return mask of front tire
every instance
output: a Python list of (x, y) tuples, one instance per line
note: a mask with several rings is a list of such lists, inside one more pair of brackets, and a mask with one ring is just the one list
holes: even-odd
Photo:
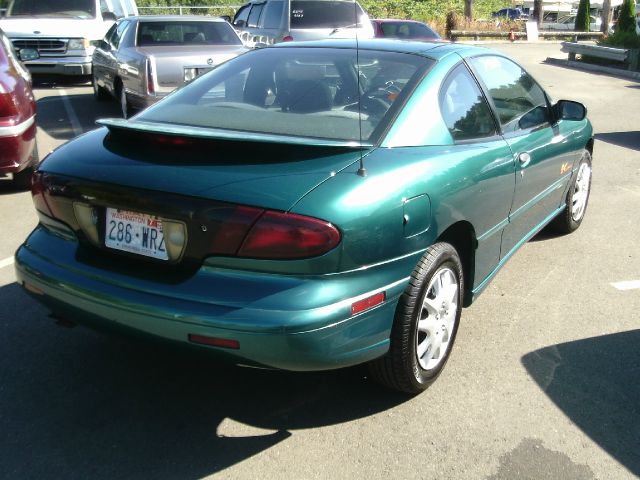
[(414, 270), (409, 283), (398, 304), (392, 328), (390, 348), (387, 354), (369, 364), (371, 376), (377, 381), (388, 387), (410, 394), (416, 394), (425, 390), (438, 376), (444, 367), (449, 356), (455, 339), (461, 314), (464, 286), (463, 271), (460, 259), (454, 247), (446, 243), (437, 243), (429, 247)]
[(97, 101), (105, 101), (109, 96), (106, 90), (98, 85), (97, 80), (95, 74), (93, 74), (92, 77), (92, 83), (94, 98)]
[(592, 166), (592, 160), (590, 152), (585, 150), (572, 183), (567, 194), (566, 205), (565, 209), (553, 220), (552, 227), (560, 233), (567, 234), (572, 232), (579, 228), (585, 215), (591, 188)]

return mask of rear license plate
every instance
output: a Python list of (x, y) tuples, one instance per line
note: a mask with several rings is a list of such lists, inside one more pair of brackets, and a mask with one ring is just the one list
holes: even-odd
[(106, 208), (105, 246), (109, 248), (163, 260), (168, 260), (168, 255), (165, 246), (162, 222), (157, 217), (141, 213), (111, 208)]

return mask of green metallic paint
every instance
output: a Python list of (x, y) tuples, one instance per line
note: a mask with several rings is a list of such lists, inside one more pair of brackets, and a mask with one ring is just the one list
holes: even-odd
[[(184, 344), (189, 333), (239, 340), (240, 351), (223, 351), (239, 361), (295, 370), (336, 368), (373, 359), (386, 353), (396, 305), (424, 251), (441, 237), (462, 231), (470, 237), (467, 270), (475, 298), (514, 252), (562, 210), (571, 176), (561, 174), (559, 163), (572, 162), (575, 171), (578, 156), (593, 135), (589, 121), (561, 123), (523, 136), (489, 138), (455, 145), (439, 113), (439, 87), (449, 71), (467, 55), (477, 55), (480, 49), (466, 46), (363, 41), (362, 48), (405, 49), (410, 55), (424, 54), (438, 61), (418, 86), (379, 146), (353, 150), (350, 145), (310, 146), (297, 162), (290, 151), (302, 152), (301, 147), (289, 144), (279, 153), (273, 150), (263, 158), (254, 155), (263, 148), (256, 137), (253, 146), (228, 138), (229, 143), (188, 157), (184, 151), (172, 158), (170, 151), (158, 153), (158, 158), (147, 158), (145, 146), (114, 148), (105, 128), (88, 133), (56, 151), (39, 167), (44, 171), (71, 178), (111, 184), (133, 195), (140, 190), (171, 193), (188, 199), (205, 199), (277, 209), (323, 219), (337, 226), (343, 238), (335, 249), (317, 258), (285, 261), (244, 259), (227, 256), (209, 256), (190, 276), (173, 281), (152, 274), (136, 275), (84, 261), (79, 251), (93, 252), (54, 222), (42, 222), (15, 255), (17, 278), (45, 292), (37, 298), (54, 310), (75, 320), (114, 324)], [(351, 303), (382, 291), (387, 295), (383, 304), (353, 317)], [(516, 163), (519, 151), (533, 153), (532, 166), (521, 170)], [(130, 266), (145, 271), (147, 264), (142, 260)], [(367, 175), (357, 173), (362, 155)], [(347, 42), (331, 42), (332, 47), (353, 45)]]

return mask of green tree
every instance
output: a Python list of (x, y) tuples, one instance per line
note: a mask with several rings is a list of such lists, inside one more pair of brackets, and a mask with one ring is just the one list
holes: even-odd
[(616, 33), (617, 31), (624, 32), (631, 32), (635, 33), (636, 23), (635, 16), (636, 18), (635, 5), (634, 0), (624, 0), (622, 5), (620, 11), (616, 28)]
[(575, 24), (575, 31), (582, 31), (586, 32), (590, 31), (590, 4), (589, 0), (580, 0), (577, 14)]

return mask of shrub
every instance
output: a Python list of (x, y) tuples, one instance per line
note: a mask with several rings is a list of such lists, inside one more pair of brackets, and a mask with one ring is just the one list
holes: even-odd
[(574, 27), (576, 31), (582, 31), (586, 32), (590, 31), (590, 4), (589, 0), (580, 0), (575, 22), (575, 27)]
[(616, 27), (616, 32), (632, 32), (635, 34), (636, 23), (635, 16), (635, 5), (634, 0), (624, 0), (619, 13), (618, 21)]
[(600, 41), (598, 44), (604, 46), (623, 48), (630, 49), (640, 49), (640, 37), (635, 32), (635, 28), (632, 32), (627, 31), (623, 31), (616, 28), (615, 33)]

